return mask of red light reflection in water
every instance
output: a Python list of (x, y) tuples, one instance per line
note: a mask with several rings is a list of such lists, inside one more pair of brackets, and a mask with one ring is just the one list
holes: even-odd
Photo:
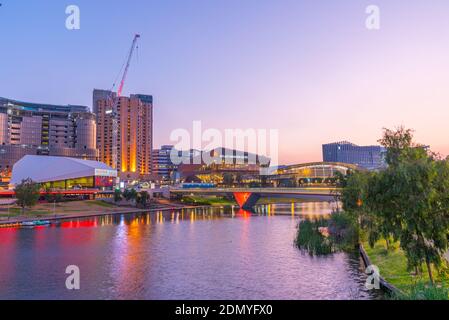
[(234, 192), (234, 196), (240, 208), (242, 208), (247, 201), (251, 195), (253, 193), (249, 192)]
[(10, 228), (1, 228), (0, 231), (0, 243), (3, 245), (11, 245), (15, 244), (16, 240), (17, 232), (19, 229), (20, 228), (12, 227)]
[(7, 227), (0, 228), (0, 232), (3, 231), (16, 231), (21, 228), (20, 227), (19, 225), (15, 226)]
[(62, 222), (60, 225), (61, 228), (83, 228), (96, 227), (98, 226), (96, 218), (95, 220), (72, 221)]
[(97, 223), (97, 219), (91, 220), (77, 220), (61, 222), (58, 226), (58, 228), (65, 229), (65, 232), (58, 232), (58, 243), (61, 248), (65, 248), (75, 246), (82, 246), (87, 244), (95, 239), (98, 234), (96, 231)]
[(18, 232), (19, 228), (16, 228), (4, 228), (0, 229), (0, 283), (6, 284), (13, 277), (10, 275), (14, 274), (15, 268), (16, 258), (15, 254), (18, 240)]
[(242, 209), (239, 209), (235, 215), (236, 217), (245, 218), (243, 219), (248, 219), (252, 216), (252, 212)]

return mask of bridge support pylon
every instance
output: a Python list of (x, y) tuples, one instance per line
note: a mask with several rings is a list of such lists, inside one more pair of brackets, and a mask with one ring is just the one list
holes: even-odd
[(240, 207), (241, 209), (248, 210), (252, 210), (254, 206), (257, 202), (260, 199), (261, 195), (257, 193), (247, 192), (234, 192), (233, 194), (236, 201)]

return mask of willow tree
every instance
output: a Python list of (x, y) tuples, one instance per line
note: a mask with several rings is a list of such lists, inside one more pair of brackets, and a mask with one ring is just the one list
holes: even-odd
[(426, 264), (430, 280), (434, 283), (432, 271), (432, 265), (438, 269), (442, 263), (444, 254), (448, 249), (449, 211), (449, 204), (442, 190), (448, 191), (449, 166), (430, 158), (417, 160), (411, 163), (405, 163), (398, 166), (396, 170), (389, 172), (392, 176), (393, 186), (399, 193), (394, 200), (398, 207), (398, 213), (401, 219), (401, 223), (399, 227), (400, 245), (407, 257), (409, 268), (421, 268), (422, 264)]
[(392, 188), (393, 184), (391, 180), (391, 176), (388, 171), (381, 171), (370, 176), (365, 193), (365, 201), (364, 210), (366, 211), (365, 218), (363, 222), (363, 227), (368, 231), (368, 240), (371, 247), (381, 238), (385, 239), (387, 250), (390, 248), (390, 239), (398, 240), (398, 231), (401, 224), (401, 219), (395, 199), (400, 191), (398, 189)]
[(369, 205), (379, 218), (382, 223), (386, 223), (387, 230), (400, 240), (400, 245), (406, 255), (409, 269), (421, 269), (422, 265), (426, 264), (430, 280), (434, 284), (432, 266), (439, 268), (443, 262), (443, 255), (448, 249), (449, 211), (449, 163), (445, 160), (438, 160), (421, 145), (413, 143), (412, 131), (401, 127), (395, 131), (385, 129), (383, 138), (379, 141), (386, 147), (386, 161), (389, 167), (383, 172), (377, 174), (376, 180), (369, 183), (371, 189), (368, 193), (370, 198)]
[(367, 186), (369, 175), (367, 172), (354, 171), (347, 174), (346, 178), (343, 182), (344, 186), (341, 192), (341, 199), (344, 211), (354, 213), (360, 213), (363, 209), (363, 204), (365, 203)]

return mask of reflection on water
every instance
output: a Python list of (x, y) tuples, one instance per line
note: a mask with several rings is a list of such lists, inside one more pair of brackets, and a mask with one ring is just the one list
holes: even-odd
[[(293, 246), (297, 222), (304, 216), (325, 216), (330, 214), (331, 208), (327, 202), (311, 203), (303, 203), (262, 205), (257, 207), (254, 213), (231, 207), (219, 208), (203, 208), (130, 215), (105, 216), (88, 219), (64, 221), (46, 228), (0, 230), (0, 298), (66, 299), (363, 299), (378, 298), (378, 294), (364, 290), (365, 275), (360, 271), (361, 265), (359, 256), (340, 253), (325, 257), (310, 257)], [(68, 291), (65, 287), (65, 270), (68, 265), (78, 265), (81, 271), (81, 291)]]
[(324, 216), (329, 216), (334, 209), (335, 211), (335, 204), (332, 202), (292, 202), (291, 204), (281, 203), (262, 205), (255, 207), (255, 213), (263, 215), (288, 215), (313, 218), (323, 217)]

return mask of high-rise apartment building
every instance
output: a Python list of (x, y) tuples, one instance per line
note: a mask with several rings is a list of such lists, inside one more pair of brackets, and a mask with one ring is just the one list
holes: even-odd
[(96, 110), (97, 118), (97, 147), (99, 151), (99, 160), (109, 165), (118, 169), (121, 177), (127, 179), (134, 179), (151, 174), (152, 170), (153, 118), (153, 96), (136, 94), (129, 97), (122, 97), (118, 98), (117, 111), (116, 119), (118, 128), (117, 137), (117, 164), (113, 163), (113, 115), (112, 111), (113, 105), (112, 92), (107, 93), (103, 90), (94, 90), (94, 100), (96, 104), (92, 110)]
[(41, 104), (17, 101), (4, 98), (0, 98), (0, 176), (9, 177), (13, 165), (25, 155), (46, 155), (72, 157), (91, 160), (96, 160), (97, 156), (96, 143), (96, 131), (95, 116), (86, 106)]
[(346, 141), (327, 144), (323, 144), (322, 148), (323, 154), (323, 161), (328, 162), (337, 162), (341, 163), (354, 164), (366, 169), (372, 170), (379, 169), (385, 166), (384, 154), (385, 150), (382, 146), (359, 146)]

